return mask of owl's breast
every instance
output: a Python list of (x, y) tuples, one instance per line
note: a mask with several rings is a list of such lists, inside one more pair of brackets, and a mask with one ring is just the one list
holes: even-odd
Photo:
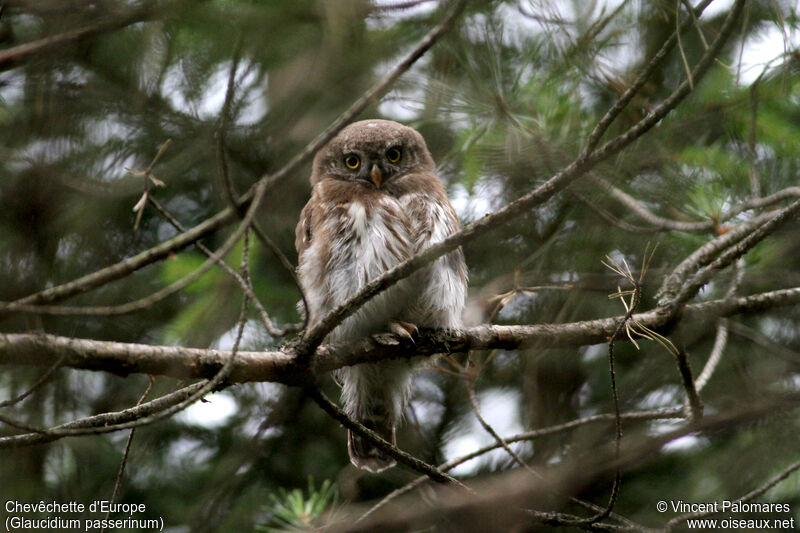
[(381, 195), (366, 201), (355, 200), (337, 205), (327, 219), (327, 232), (331, 237), (327, 263), (324, 267), (328, 274), (330, 293), (335, 303), (341, 303), (353, 295), (366, 284), (411, 255), (413, 251), (413, 241), (409, 219), (396, 199), (385, 195)]

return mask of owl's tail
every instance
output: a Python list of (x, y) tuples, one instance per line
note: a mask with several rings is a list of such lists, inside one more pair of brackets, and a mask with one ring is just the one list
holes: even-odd
[[(386, 361), (386, 362), (357, 365), (340, 369), (337, 373), (337, 378), (342, 387), (342, 398), (345, 411), (349, 415), (388, 442), (396, 445), (396, 428), (402, 417), (403, 411), (407, 402), (411, 367), (407, 361)], [(374, 472), (379, 472), (395, 465), (394, 459), (365, 439), (348, 431), (348, 449), (351, 461), (357, 467)]]
[[(356, 467), (370, 471), (374, 473), (380, 472), (393, 466), (396, 464), (395, 459), (390, 456), (367, 440), (359, 436), (348, 430), (348, 450), (351, 461)], [(396, 444), (395, 431), (395, 426), (390, 420), (374, 418), (370, 419), (358, 420), (366, 427), (374, 431), (384, 439), (394, 445)]]

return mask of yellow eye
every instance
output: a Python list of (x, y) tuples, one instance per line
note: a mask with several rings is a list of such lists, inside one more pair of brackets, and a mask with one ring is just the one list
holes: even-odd
[(347, 167), (352, 170), (358, 169), (360, 165), (360, 159), (357, 155), (351, 154), (344, 158), (344, 162)]
[(387, 160), (392, 163), (396, 163), (400, 160), (401, 156), (401, 149), (394, 147), (387, 150), (386, 155)]

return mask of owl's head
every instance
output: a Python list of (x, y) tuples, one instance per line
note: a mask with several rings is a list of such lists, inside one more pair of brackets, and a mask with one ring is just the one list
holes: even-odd
[(405, 175), (418, 172), (433, 172), (434, 163), (423, 138), (416, 130), (393, 121), (375, 119), (356, 122), (347, 126), (323, 148), (315, 156), (311, 180), (312, 186), (325, 177), (352, 182), (370, 188), (379, 188)]

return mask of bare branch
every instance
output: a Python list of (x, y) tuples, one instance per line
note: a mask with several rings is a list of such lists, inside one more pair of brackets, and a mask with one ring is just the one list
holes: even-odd
[(469, 491), (469, 489), (454, 478), (442, 472), (435, 467), (424, 462), (401, 450), (385, 440), (378, 434), (349, 416), (326, 397), (317, 386), (308, 386), (304, 388), (307, 394), (330, 416), (341, 423), (345, 427), (354, 432), (397, 460), (398, 462), (407, 466), (413, 470), (424, 474), (434, 481), (441, 483), (452, 483)]
[(769, 353), (790, 362), (800, 364), (800, 352), (792, 350), (776, 342), (759, 331), (734, 321), (729, 321), (729, 328), (731, 332), (739, 336), (750, 340), (758, 345), (768, 349)]
[(775, 218), (775, 212), (770, 212), (755, 217), (749, 221), (736, 226), (726, 233), (717, 237), (700, 247), (678, 264), (669, 275), (665, 277), (658, 291), (660, 302), (666, 303), (671, 299), (675, 298), (685, 282), (693, 275), (703, 267), (711, 263), (722, 251), (731, 247), (754, 232), (759, 227)]
[(0, 401), (0, 408), (4, 408), (19, 403), (32, 394), (42, 386), (58, 368), (62, 366), (64, 355), (58, 357), (42, 376), (37, 379), (35, 383), (22, 393), (17, 395), (17, 396), (8, 400)]
[[(728, 318), (721, 318), (717, 321), (715, 341), (708, 359), (695, 383), (697, 394), (703, 389), (715, 371), (727, 346), (729, 323)], [(743, 261), (740, 260), (735, 266), (735, 274), (727, 293), (727, 297), (733, 297), (737, 292), (742, 281), (744, 272)]]
[[(115, 482), (114, 487), (110, 501), (112, 504), (117, 501), (118, 492), (121, 486), (123, 477), (127, 463), (134, 436), (137, 428), (132, 428), (127, 438), (122, 457)], [(137, 407), (142, 404), (151, 391), (154, 384), (154, 378), (151, 377), (147, 387), (142, 395), (136, 404)], [(111, 513), (110, 509), (105, 515), (105, 519), (108, 520)]]
[[(503, 438), (503, 442), (510, 443), (535, 440), (540, 437), (561, 433), (586, 425), (598, 423), (613, 422), (616, 418), (615, 413), (609, 413), (589, 416), (558, 425), (533, 430), (513, 436)], [(621, 415), (621, 419), (633, 421), (643, 421), (663, 419), (681, 419), (685, 417), (682, 407), (675, 408), (625, 413)], [(406, 494), (427, 480), (426, 476), (421, 476), (389, 494), (367, 510), (357, 521), (364, 519), (397, 497)], [(502, 443), (497, 442), (474, 450), (468, 454), (454, 459), (439, 465), (439, 470), (448, 471), (458, 466), (502, 447)], [(598, 506), (587, 504), (592, 506), (593, 511), (603, 510)], [(583, 505), (587, 503), (573, 499), (577, 503)], [(614, 516), (618, 521), (621, 517)]]
[(675, 45), (679, 34), (700, 16), (705, 9), (714, 0), (703, 0), (696, 9), (690, 10), (693, 16), (682, 23), (675, 33), (670, 36), (636, 79), (600, 120), (590, 135), (586, 146), (587, 150), (593, 150), (613, 122), (627, 106), (638, 92), (650, 78)]
[[(262, 323), (269, 334), (276, 338), (285, 335), (289, 327), (281, 329), (275, 326), (270, 318), (268, 313), (258, 298), (249, 282), (244, 279), (232, 268), (225, 261), (220, 259), (217, 264), (220, 268), (235, 280), (244, 293), (255, 306), (262, 320)], [(176, 218), (169, 213), (163, 206), (153, 198), (149, 198), (150, 202), (156, 210), (160, 214), (172, 225), (180, 232), (184, 232), (185, 229)], [(199, 241), (198, 241), (193, 244), (198, 250), (209, 258), (213, 258), (213, 252)]]
[(652, 229), (648, 228), (649, 231), (672, 230), (689, 232), (702, 231), (707, 231), (714, 228), (714, 222), (710, 220), (697, 222), (684, 222), (663, 218), (653, 213), (645, 207), (641, 202), (612, 184), (603, 178), (593, 174), (586, 178), (603, 189), (602, 190), (607, 191), (613, 199), (620, 203), (643, 220), (651, 225)]
[(167, 286), (147, 296), (125, 304), (110, 306), (93, 306), (79, 307), (36, 305), (25, 304), (20, 300), (10, 303), (0, 303), (0, 317), (3, 313), (19, 311), (44, 314), (65, 315), (92, 315), (109, 316), (127, 314), (145, 309), (182, 290), (198, 279), (225, 257), (248, 230), (253, 219), (264, 196), (265, 189), (263, 184), (258, 187), (253, 203), (249, 204), (247, 212), (236, 231), (230, 236), (220, 248), (216, 251), (199, 267), (189, 274)]
[[(718, 224), (725, 222), (746, 211), (769, 206), (784, 200), (800, 197), (800, 187), (788, 187), (764, 198), (754, 198), (734, 206), (714, 220), (691, 222), (678, 221), (662, 217), (647, 209), (640, 201), (596, 174), (592, 173), (586, 178), (609, 193), (612, 198), (617, 201), (653, 227), (643, 228), (628, 225), (621, 221), (612, 221), (628, 231), (643, 233), (670, 230), (688, 232), (701, 232), (716, 229)], [(603, 215), (601, 210), (582, 198), (586, 202), (603, 216), (608, 219), (608, 215)]]
[(0, 437), (0, 449), (47, 443), (69, 436), (97, 433), (97, 428), (114, 427), (120, 424), (126, 424), (165, 410), (189, 398), (203, 387), (204, 383), (196, 383), (173, 392), (151, 401), (119, 412), (105, 413), (77, 420), (60, 425), (43, 432), (36, 432), (20, 435)]
[(765, 222), (740, 241), (732, 246), (713, 261), (699, 270), (683, 287), (673, 300), (669, 303), (667, 307), (678, 308), (695, 296), (700, 289), (710, 280), (717, 271), (727, 266), (746, 253), (762, 240), (771, 234), (783, 224), (793, 219), (800, 211), (800, 199), (780, 211), (777, 215)]
[[(475, 349), (515, 349), (536, 343), (557, 347), (571, 347), (605, 343), (618, 326), (622, 316), (571, 323), (510, 326), (483, 325), (458, 331), (421, 330), (414, 343), (386, 334), (360, 339), (348, 345), (326, 345), (318, 347), (310, 362), (310, 371), (318, 373), (330, 371), (343, 366), (392, 358), (463, 352)], [(63, 356), (63, 365), (74, 368), (105, 371), (121, 375), (140, 373), (178, 377), (208, 378), (214, 376), (230, 356), (230, 351), (186, 348), (76, 339), (44, 334), (0, 334), (0, 364), (48, 366)], [(267, 352), (239, 352), (226, 382), (268, 381), (289, 384), (302, 384), (309, 374), (296, 361), (296, 348), (289, 346), (281, 351)], [(686, 306), (682, 319), (698, 323), (715, 320), (719, 317), (752, 312), (800, 303), (800, 287), (747, 296), (710, 301)], [(633, 315), (632, 319), (652, 329), (663, 327), (667, 318), (657, 310)]]

